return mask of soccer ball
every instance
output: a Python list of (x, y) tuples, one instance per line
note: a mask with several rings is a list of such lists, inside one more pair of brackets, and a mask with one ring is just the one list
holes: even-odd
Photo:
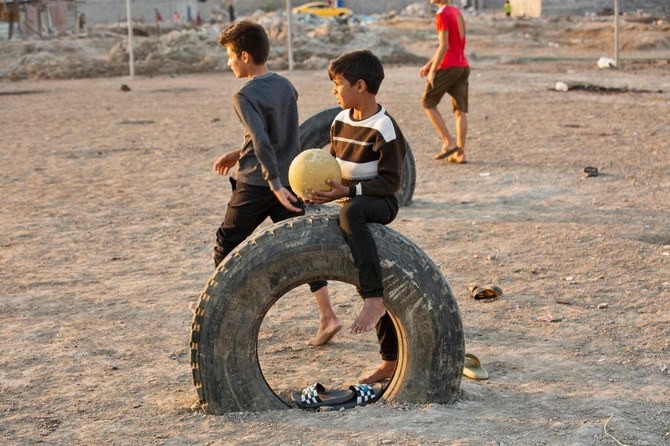
[(290, 166), (288, 174), (290, 186), (293, 190), (301, 199), (306, 200), (309, 193), (313, 191), (326, 191), (331, 189), (325, 181), (330, 179), (334, 182), (341, 182), (341, 172), (339, 164), (336, 159), (323, 149), (313, 148), (304, 151), (294, 158)]

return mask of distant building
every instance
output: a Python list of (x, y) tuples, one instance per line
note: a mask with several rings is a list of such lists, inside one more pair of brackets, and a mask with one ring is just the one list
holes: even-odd
[(23, 35), (40, 37), (65, 34), (76, 31), (82, 17), (76, 12), (76, 0), (0, 0), (0, 19), (10, 25), (8, 38), (12, 38), (15, 30)]

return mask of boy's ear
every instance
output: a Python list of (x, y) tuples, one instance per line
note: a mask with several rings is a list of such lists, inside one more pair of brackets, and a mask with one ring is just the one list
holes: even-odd
[(241, 59), (243, 63), (248, 64), (253, 62), (253, 59), (249, 53), (245, 51), (242, 51), (241, 54), (240, 59)]
[(367, 83), (362, 79), (358, 79), (356, 82), (356, 89), (358, 93), (364, 93), (366, 90), (367, 92)]

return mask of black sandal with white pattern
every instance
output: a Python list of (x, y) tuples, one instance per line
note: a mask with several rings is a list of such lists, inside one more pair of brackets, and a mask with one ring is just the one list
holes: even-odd
[(327, 391), (321, 383), (315, 383), (302, 390), (302, 392), (293, 392), (293, 398), (297, 405), (302, 408), (316, 408), (324, 406), (331, 406), (343, 403), (353, 399), (357, 395), (350, 386), (349, 391), (339, 390)]

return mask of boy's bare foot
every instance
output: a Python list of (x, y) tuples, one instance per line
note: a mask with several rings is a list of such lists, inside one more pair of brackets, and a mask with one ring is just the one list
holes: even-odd
[(360, 314), (352, 324), (350, 328), (350, 332), (356, 334), (367, 332), (373, 329), (379, 320), (385, 313), (385, 309), (382, 297), (370, 297), (368, 298), (364, 298), (364, 304)]
[(314, 346), (320, 346), (325, 344), (329, 342), (341, 329), (342, 325), (339, 319), (335, 318), (334, 320), (325, 321), (321, 323), (318, 330), (316, 336), (306, 342), (307, 345)]
[(198, 303), (199, 302), (192, 302), (189, 304), (189, 308), (192, 313), (195, 314), (197, 309)]
[(382, 363), (374, 370), (366, 374), (359, 376), (358, 381), (359, 384), (369, 384), (386, 380), (391, 378), (396, 367), (397, 361), (390, 361), (382, 360)]
[(451, 163), (464, 164), (466, 163), (465, 155), (463, 150), (459, 148), (458, 150), (447, 158), (446, 161)]

